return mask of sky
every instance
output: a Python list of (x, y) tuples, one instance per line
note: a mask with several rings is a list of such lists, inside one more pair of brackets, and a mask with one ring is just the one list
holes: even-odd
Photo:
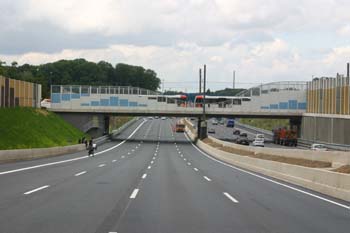
[(41, 64), (64, 59), (84, 58), (96, 62), (103, 60), (113, 64), (124, 63), (142, 66), (156, 71), (166, 90), (194, 91), (198, 89), (198, 70), (206, 63), (208, 88), (214, 90), (232, 87), (233, 69), (236, 73), (236, 86), (245, 88), (264, 83), (279, 81), (310, 81), (312, 77), (335, 76), (337, 72), (346, 74), (346, 62), (350, 62), (350, 0), (187, 0), (11, 0), (0, 0), (0, 60), (9, 63), (16, 61), (20, 64)]

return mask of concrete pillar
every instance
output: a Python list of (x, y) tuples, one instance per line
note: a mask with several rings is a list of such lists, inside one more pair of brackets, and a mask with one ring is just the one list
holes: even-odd
[(295, 129), (297, 129), (298, 139), (301, 135), (301, 129), (302, 119), (301, 117), (299, 118), (293, 118), (289, 119), (290, 128), (293, 129), (297, 128)]
[(109, 134), (110, 119), (110, 116), (108, 115), (104, 115), (104, 133), (103, 133), (104, 135)]

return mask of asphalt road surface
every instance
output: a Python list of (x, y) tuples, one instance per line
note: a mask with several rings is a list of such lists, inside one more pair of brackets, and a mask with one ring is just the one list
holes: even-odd
[(119, 139), (100, 146), (95, 157), (88, 159), (86, 151), (52, 158), (20, 162), (0, 165), (0, 233), (95, 233), (107, 233), (111, 232), (126, 233), (206, 233), (230, 233), (234, 232), (245, 233), (271, 233), (350, 232), (350, 214), (349, 203), (229, 165), (217, 160), (202, 152), (188, 141), (184, 133), (175, 133), (171, 130), (175, 120), (140, 120), (120, 135)]

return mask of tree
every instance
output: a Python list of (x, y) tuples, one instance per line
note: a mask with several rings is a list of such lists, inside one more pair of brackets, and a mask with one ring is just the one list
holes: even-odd
[(11, 64), (12, 67), (17, 67), (18, 63), (15, 61), (14, 60)]

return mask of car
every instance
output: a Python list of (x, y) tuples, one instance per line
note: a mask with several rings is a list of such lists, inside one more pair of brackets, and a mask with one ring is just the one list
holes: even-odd
[(224, 125), (225, 124), (224, 119), (221, 119), (219, 122), (220, 125)]
[(241, 136), (235, 140), (236, 143), (242, 145), (249, 145), (249, 141), (248, 138), (243, 136), (244, 137)]
[(159, 116), (156, 116), (153, 118), (158, 119), (159, 119)]
[(209, 128), (208, 130), (208, 134), (209, 133), (215, 134), (215, 129), (213, 128)]
[(242, 133), (241, 132), (240, 137), (244, 137), (247, 138), (247, 136), (248, 138), (247, 133)]
[(264, 147), (264, 137), (256, 137), (253, 142), (252, 144), (253, 146), (257, 146)]
[(166, 117), (161, 117), (161, 120), (166, 120), (168, 118)]
[(320, 151), (327, 151), (328, 149), (324, 146), (326, 145), (320, 144), (312, 144), (311, 146), (311, 150)]
[(215, 119), (214, 119), (211, 121), (212, 125), (218, 125), (218, 121)]
[(151, 120), (154, 118), (151, 116), (149, 116), (148, 119)]
[(241, 134), (240, 130), (237, 129), (233, 131), (233, 135), (240, 135)]

